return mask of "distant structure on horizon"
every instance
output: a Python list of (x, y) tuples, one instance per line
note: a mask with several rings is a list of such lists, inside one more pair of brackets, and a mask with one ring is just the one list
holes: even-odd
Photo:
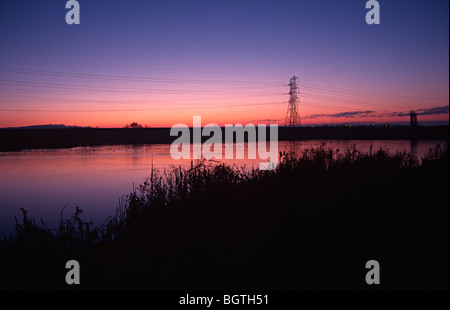
[(417, 113), (415, 111), (411, 110), (410, 113), (410, 126), (413, 127), (417, 127), (418, 125)]
[(285, 126), (288, 127), (297, 127), (301, 126), (300, 118), (299, 115), (298, 111), (299, 97), (299, 89), (298, 84), (299, 78), (295, 76), (294, 76), (290, 79), (289, 88), (290, 86), (289, 96), (289, 100), (287, 112), (285, 120)]

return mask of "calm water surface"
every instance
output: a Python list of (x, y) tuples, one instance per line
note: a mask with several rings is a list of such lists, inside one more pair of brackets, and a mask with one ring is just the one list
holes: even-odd
[[(109, 215), (114, 215), (120, 197), (130, 193), (135, 185), (142, 184), (149, 175), (151, 168), (163, 169), (173, 165), (189, 165), (190, 161), (186, 160), (174, 161), (170, 155), (170, 144), (136, 146), (124, 145), (115, 146), (81, 147), (69, 149), (43, 150), (34, 150), (0, 153), (0, 238), (14, 231), (14, 216), (20, 217), (19, 207), (29, 210), (29, 216), (39, 222), (41, 218), (48, 222), (48, 227), (55, 227), (59, 219), (62, 209), (67, 205), (64, 214), (67, 218), (74, 212), (76, 204), (81, 207), (85, 218), (91, 220), (96, 224), (102, 223)], [(368, 152), (372, 144), (374, 150), (382, 148), (394, 153), (402, 150), (411, 151), (419, 160), (431, 148), (439, 144), (444, 145), (446, 141), (424, 141), (412, 142), (408, 140), (324, 140), (311, 140), (307, 141), (297, 141), (279, 142), (279, 151), (294, 151), (299, 154), (305, 148), (316, 147), (324, 143), (326, 147), (343, 151), (354, 143), (359, 151)], [(226, 160), (230, 164), (235, 163), (239, 166), (258, 167), (260, 160)], [(248, 147), (242, 144), (237, 147)]]

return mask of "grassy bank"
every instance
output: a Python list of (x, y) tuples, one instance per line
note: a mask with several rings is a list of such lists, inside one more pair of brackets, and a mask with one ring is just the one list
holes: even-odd
[[(176, 137), (170, 137), (170, 128), (125, 128), (119, 129), (109, 128), (65, 128), (63, 129), (0, 129), (0, 152), (11, 151), (17, 151), (25, 149), (60, 148), (68, 148), (82, 146), (109, 145), (134, 144), (165, 144), (172, 143)], [(337, 126), (335, 127), (300, 127), (296, 128), (278, 127), (278, 141), (309, 140), (314, 139), (329, 140), (411, 140), (449, 140), (449, 126), (413, 127), (404, 126), (392, 127), (355, 127)], [(224, 138), (225, 131), (223, 127), (222, 132)], [(210, 137), (203, 137), (204, 141)], [(191, 129), (191, 140), (192, 138), (192, 127)]]
[(175, 168), (164, 171), (153, 171), (149, 178), (123, 201), (116, 214), (97, 227), (87, 222), (78, 208), (70, 219), (61, 219), (58, 230), (52, 231), (30, 219), (25, 211), (16, 226), (17, 236), (1, 242), (0, 269), (2, 288), (69, 288), (65, 283), (65, 262), (71, 259), (79, 260), (81, 268), (81, 288), (140, 288), (163, 289), (167, 288), (280, 289), (367, 289), (365, 262), (374, 259), (381, 263), (383, 289), (449, 288), (449, 187), (448, 149), (437, 148), (431, 151), (421, 163), (405, 152), (389, 154), (382, 150), (360, 153), (354, 148), (333, 151), (323, 147), (306, 150), (301, 154), (282, 154), (280, 163), (275, 171), (246, 170), (236, 167), (201, 162), (190, 169)]

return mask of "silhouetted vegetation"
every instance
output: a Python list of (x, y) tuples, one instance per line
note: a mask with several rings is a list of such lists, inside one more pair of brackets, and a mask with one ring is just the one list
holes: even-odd
[[(135, 128), (131, 131), (127, 128), (66, 128), (62, 129), (0, 129), (0, 152), (15, 151), (26, 149), (59, 148), (66, 148), (82, 146), (105, 145), (141, 144), (152, 144), (171, 143), (177, 138), (170, 135), (170, 128)], [(391, 127), (376, 127), (372, 126), (364, 127), (337, 126), (335, 127), (278, 127), (278, 141), (295, 141), (308, 139), (331, 140), (406, 140), (412, 139), (421, 140), (449, 140), (449, 126), (411, 127), (407, 126)], [(210, 137), (202, 137), (206, 140)]]
[(137, 122), (133, 122), (125, 126), (125, 128), (145, 128), (140, 124), (137, 123)]
[(68, 287), (64, 280), (66, 260), (75, 259), (81, 263), (81, 288), (179, 288), (270, 289), (365, 288), (365, 263), (374, 258), (382, 265), (382, 288), (449, 288), (449, 275), (448, 148), (437, 147), (429, 152), (422, 163), (406, 152), (390, 154), (382, 150), (362, 154), (354, 147), (344, 150), (330, 150), (323, 147), (305, 150), (302, 154), (281, 153), (279, 166), (274, 171), (263, 171), (201, 161), (189, 169), (178, 167), (163, 171), (153, 170), (147, 181), (121, 201), (116, 213), (97, 228), (81, 218), (82, 211), (77, 207), (72, 217), (61, 221), (57, 231), (48, 230), (43, 222), (38, 226), (22, 209), (22, 221), (17, 220), (16, 235), (0, 243), (2, 287)]

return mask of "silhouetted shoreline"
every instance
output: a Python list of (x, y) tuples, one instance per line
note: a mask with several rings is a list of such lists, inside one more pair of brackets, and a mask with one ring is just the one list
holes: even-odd
[(23, 220), (16, 220), (16, 236), (0, 241), (0, 288), (69, 289), (65, 281), (66, 261), (76, 259), (81, 265), (81, 289), (305, 289), (374, 289), (365, 283), (366, 261), (375, 259), (381, 263), (381, 289), (449, 289), (449, 194), (449, 151), (439, 146), (429, 152), (421, 163), (408, 152), (390, 154), (382, 150), (362, 154), (354, 146), (340, 152), (323, 147), (307, 149), (300, 155), (282, 153), (277, 169), (272, 171), (244, 170), (223, 164), (210, 165), (205, 160), (190, 168), (175, 167), (167, 172), (152, 170), (149, 178), (124, 199), (115, 214), (98, 227), (87, 221), (79, 208), (68, 220), (61, 217), (59, 228), (55, 230), (47, 229), (44, 221), (36, 222), (23, 210)]
[[(0, 129), (0, 151), (19, 151), (25, 149), (37, 149), (68, 148), (82, 146), (135, 144), (163, 144), (172, 143), (177, 137), (170, 137), (170, 128), (138, 128), (128, 129), (122, 128), (118, 129), (110, 128), (65, 128), (63, 129)], [(349, 127), (341, 126), (339, 127), (303, 127), (293, 128), (279, 127), (279, 141), (319, 139), (332, 140), (449, 140), (449, 126), (436, 126), (411, 128), (407, 126), (389, 127)], [(203, 137), (204, 141), (209, 137)]]

